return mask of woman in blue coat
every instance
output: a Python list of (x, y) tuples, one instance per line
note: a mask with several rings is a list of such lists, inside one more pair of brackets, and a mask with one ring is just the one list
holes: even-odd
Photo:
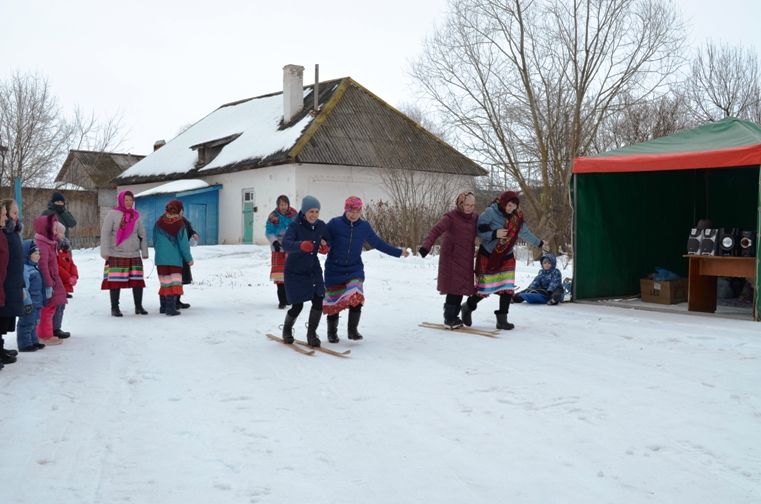
[(320, 341), (316, 333), (322, 314), (325, 291), (322, 269), (317, 255), (318, 251), (323, 253), (327, 251), (326, 237), (327, 233), (326, 223), (319, 219), (320, 203), (314, 196), (305, 196), (302, 201), (301, 209), (295, 221), (289, 225), (283, 238), (282, 246), (287, 255), (284, 274), (287, 301), (292, 307), (287, 311), (283, 326), (282, 337), (285, 343), (290, 344), (294, 343), (293, 328), (296, 319), (302, 310), (305, 302), (311, 300), (312, 305), (309, 315), (307, 330), (307, 341), (310, 346), (319, 347)]
[(160, 312), (170, 316), (181, 315), (177, 309), (178, 299), (183, 293), (182, 275), (183, 271), (183, 263), (193, 266), (193, 259), (191, 254), (186, 226), (181, 214), (183, 210), (183, 203), (176, 199), (168, 202), (165, 207), (165, 212), (156, 222), (153, 229), (153, 240), (155, 252), (155, 263), (160, 284), (159, 292), (160, 300)]
[(330, 239), (330, 248), (325, 265), (325, 280), (327, 291), (323, 312), (328, 315), (328, 341), (336, 344), (339, 340), (337, 333), (339, 317), (339, 311), (349, 308), (348, 329), (348, 338), (352, 340), (360, 340), (364, 337), (357, 331), (364, 299), (363, 289), (364, 267), (361, 257), (364, 244), (368, 243), (374, 248), (386, 254), (396, 257), (407, 256), (408, 252), (390, 245), (377, 236), (371, 225), (365, 220), (361, 219), (362, 200), (355, 196), (351, 196), (345, 202), (344, 214), (330, 220), (327, 226)]

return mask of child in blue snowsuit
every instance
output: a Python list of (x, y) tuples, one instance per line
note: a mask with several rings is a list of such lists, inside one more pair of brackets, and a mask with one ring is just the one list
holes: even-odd
[(531, 304), (547, 304), (556, 305), (562, 301), (564, 294), (561, 272), (557, 269), (556, 265), (557, 261), (554, 255), (547, 253), (541, 257), (542, 268), (527, 289), (513, 295), (513, 302), (519, 303), (525, 301)]
[(24, 261), (24, 277), (25, 285), (23, 302), (24, 306), (23, 314), (19, 319), (17, 326), (17, 341), (19, 352), (32, 352), (45, 347), (40, 343), (36, 334), (36, 327), (40, 318), (40, 311), (45, 301), (45, 288), (41, 273), (37, 266), (40, 256), (38, 249), (33, 240), (24, 240), (23, 245)]

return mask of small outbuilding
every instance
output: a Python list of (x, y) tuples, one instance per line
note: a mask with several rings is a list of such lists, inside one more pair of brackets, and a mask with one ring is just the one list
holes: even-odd
[[(576, 300), (631, 296), (639, 293), (639, 281), (658, 265), (684, 276), (688, 275), (687, 241), (691, 230), (700, 219), (710, 219), (714, 228), (737, 228), (755, 232), (755, 248), (757, 252), (761, 210), (759, 206), (761, 153), (761, 126), (734, 118), (725, 119), (672, 135), (590, 157), (578, 157), (574, 163), (574, 257), (575, 263), (574, 296)], [(761, 308), (759, 294), (759, 262), (756, 251), (754, 274), (753, 318), (758, 321)]]

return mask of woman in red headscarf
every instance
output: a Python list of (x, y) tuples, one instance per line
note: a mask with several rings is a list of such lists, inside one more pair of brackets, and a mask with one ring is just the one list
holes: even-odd
[(276, 284), (278, 300), (278, 308), (283, 309), (288, 305), (284, 283), (284, 274), (286, 254), (282, 247), (282, 242), (286, 231), (289, 225), (297, 219), (298, 211), (290, 206), (289, 198), (285, 195), (279, 195), (276, 201), (277, 206), (269, 215), (265, 227), (265, 233), (267, 238), (271, 244), (271, 267), (270, 280)]
[(139, 214), (134, 208), (134, 194), (130, 191), (122, 191), (117, 198), (117, 206), (113, 207), (106, 215), (101, 230), (101, 256), (105, 261), (104, 274), (101, 289), (110, 291), (111, 307), (111, 316), (122, 317), (119, 307), (120, 289), (132, 288), (136, 314), (144, 315), (148, 313), (142, 306), (144, 284), (142, 259), (148, 259), (148, 246), (144, 226)]
[(160, 312), (172, 316), (181, 314), (177, 309), (178, 299), (183, 293), (182, 279), (183, 271), (183, 263), (193, 266), (193, 260), (190, 250), (187, 228), (181, 214), (183, 210), (183, 203), (176, 199), (168, 202), (165, 207), (165, 212), (156, 222), (153, 229), (153, 240), (155, 252), (155, 262), (160, 284), (159, 294), (160, 298)]
[(363, 286), (365, 275), (361, 255), (365, 243), (386, 254), (395, 257), (408, 256), (409, 252), (386, 243), (376, 234), (369, 222), (361, 218), (363, 203), (359, 197), (350, 196), (345, 202), (343, 215), (331, 219), (327, 225), (330, 247), (325, 263), (325, 279), (326, 293), (322, 311), (327, 315), (328, 342), (339, 343), (338, 331), (339, 313), (348, 308), (347, 336), (351, 341), (364, 339), (358, 330), (362, 307), (365, 300)]
[(440, 249), (437, 286), (438, 291), (446, 297), (444, 308), (444, 324), (453, 329), (460, 327), (464, 324), (459, 317), (463, 296), (471, 296), (475, 293), (474, 270), (474, 261), (476, 230), (478, 215), (475, 211), (475, 195), (471, 192), (462, 192), (456, 197), (455, 208), (444, 215), (431, 230), (418, 251), (423, 258), (429, 253), (437, 239), (443, 234), (444, 236)]
[(523, 214), (519, 207), (520, 202), (517, 194), (511, 191), (507, 191), (500, 194), (498, 198), (479, 216), (477, 228), (481, 242), (476, 259), (476, 294), (470, 297), (462, 306), (462, 320), (465, 325), (470, 326), (472, 322), (471, 312), (476, 309), (478, 302), (492, 294), (496, 294), (500, 297), (499, 308), (495, 313), (497, 329), (510, 330), (514, 328), (514, 324), (508, 322), (507, 317), (515, 285), (515, 262), (513, 247), (519, 237), (534, 246), (544, 248), (544, 242), (533, 234), (525, 223)]

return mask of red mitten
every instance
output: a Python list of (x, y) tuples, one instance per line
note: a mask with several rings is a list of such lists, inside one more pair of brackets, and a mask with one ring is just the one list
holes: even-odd
[(318, 253), (323, 254), (328, 254), (330, 249), (330, 247), (326, 244), (321, 244), (319, 248), (318, 249)]
[(300, 250), (303, 252), (307, 253), (311, 253), (314, 249), (314, 244), (310, 241), (302, 241), (299, 246)]

